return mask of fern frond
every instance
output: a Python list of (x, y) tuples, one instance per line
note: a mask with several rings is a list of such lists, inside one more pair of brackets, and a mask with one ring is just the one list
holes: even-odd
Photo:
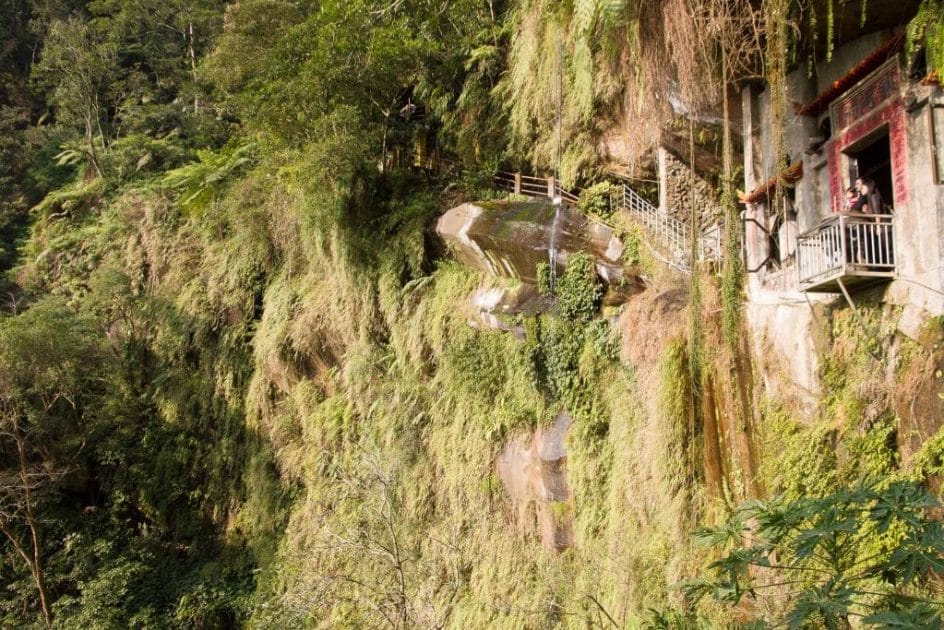
[(906, 44), (905, 48), (907, 56), (911, 58), (924, 46), (928, 65), (940, 72), (944, 67), (944, 0), (923, 0), (917, 12), (906, 28)]

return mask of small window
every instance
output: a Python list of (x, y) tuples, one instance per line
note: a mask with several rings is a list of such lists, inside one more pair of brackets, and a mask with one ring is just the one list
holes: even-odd
[(830, 116), (827, 113), (823, 118), (820, 124), (819, 130), (824, 142), (828, 140), (832, 137), (832, 125)]
[(944, 104), (934, 104), (930, 107), (932, 164), (935, 183), (939, 185), (944, 184)]

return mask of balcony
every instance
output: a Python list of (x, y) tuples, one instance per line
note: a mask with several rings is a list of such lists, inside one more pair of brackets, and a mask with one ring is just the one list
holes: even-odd
[(808, 292), (846, 293), (848, 289), (867, 286), (895, 276), (895, 254), (893, 224), (893, 216), (855, 213), (843, 213), (829, 217), (818, 226), (798, 237), (798, 257), (799, 289)]

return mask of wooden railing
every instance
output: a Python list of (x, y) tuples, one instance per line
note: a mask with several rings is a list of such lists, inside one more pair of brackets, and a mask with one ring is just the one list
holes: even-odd
[(893, 275), (895, 271), (895, 260), (893, 219), (892, 215), (882, 215), (855, 213), (844, 213), (829, 217), (815, 228), (800, 235), (797, 241), (797, 253), (800, 289), (807, 290), (845, 276), (878, 276)]
[(579, 198), (579, 190), (571, 191), (562, 187), (555, 177), (537, 177), (524, 174), (499, 171), (494, 177), (494, 181), (497, 188), (515, 194), (540, 197), (545, 196), (551, 198), (558, 197), (569, 203), (576, 204)]

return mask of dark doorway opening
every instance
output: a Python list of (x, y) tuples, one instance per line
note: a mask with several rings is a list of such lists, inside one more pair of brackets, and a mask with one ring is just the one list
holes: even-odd
[(850, 159), (850, 181), (854, 182), (856, 178), (870, 178), (875, 181), (877, 189), (885, 203), (894, 206), (890, 145), (888, 131), (886, 129), (877, 136), (845, 151)]

